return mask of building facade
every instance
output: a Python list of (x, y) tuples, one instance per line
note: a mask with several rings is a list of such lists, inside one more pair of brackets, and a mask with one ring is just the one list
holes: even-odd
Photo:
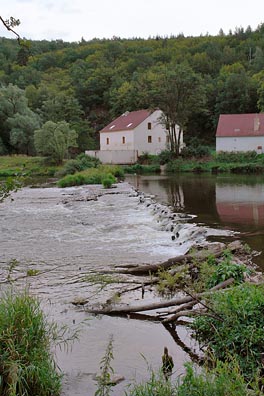
[(160, 110), (156, 110), (152, 111), (148, 110), (137, 110), (139, 111), (126, 112), (114, 120), (100, 131), (100, 151), (86, 151), (87, 155), (95, 156), (99, 158), (102, 163), (123, 164), (131, 164), (136, 162), (139, 156), (145, 153), (157, 155), (162, 151), (169, 148), (168, 132), (161, 121), (162, 113)]
[(228, 114), (220, 115), (216, 135), (216, 151), (240, 152), (251, 151), (255, 151), (260, 154), (264, 152), (264, 113), (257, 114), (253, 113), (251, 114)]

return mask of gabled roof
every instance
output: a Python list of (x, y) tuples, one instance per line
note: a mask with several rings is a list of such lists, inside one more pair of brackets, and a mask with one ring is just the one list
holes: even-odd
[(119, 117), (114, 120), (100, 131), (100, 133), (103, 132), (111, 132), (128, 130), (132, 130), (144, 121), (152, 112), (153, 111), (148, 110), (137, 110), (139, 111), (127, 112), (126, 112)]
[(264, 136), (264, 113), (254, 113), (250, 114), (226, 114), (220, 115), (217, 129), (216, 133), (216, 137), (232, 137), (255, 136)]

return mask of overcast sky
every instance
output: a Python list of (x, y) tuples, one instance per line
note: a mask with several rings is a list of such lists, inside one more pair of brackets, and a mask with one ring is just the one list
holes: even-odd
[[(230, 29), (234, 31), (236, 27), (242, 27), (246, 29), (249, 24), (254, 31), (259, 24), (264, 22), (264, 0), (130, 0), (0, 0), (0, 14), (5, 20), (11, 16), (20, 19), (21, 25), (16, 29), (20, 36), (28, 39), (37, 40), (45, 39), (50, 40), (62, 39), (64, 41), (80, 41), (82, 37), (86, 40), (94, 38), (111, 38), (115, 36), (123, 38), (130, 38), (137, 37), (146, 38), (158, 35), (163, 36), (177, 35), (182, 32), (185, 36), (196, 36), (208, 34), (217, 35), (221, 27), (226, 34)], [(0, 37), (14, 37), (11, 33), (6, 31), (1, 23), (0, 28)]]

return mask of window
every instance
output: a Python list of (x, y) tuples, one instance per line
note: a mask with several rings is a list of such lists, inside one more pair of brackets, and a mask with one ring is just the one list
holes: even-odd
[(123, 135), (122, 140), (122, 144), (125, 144), (125, 137)]
[(158, 141), (160, 144), (161, 140), (161, 137), (158, 137)]
[(106, 139), (106, 144), (109, 145), (109, 142), (110, 140), (108, 136)]
[(152, 127), (151, 122), (148, 122), (148, 130), (151, 130)]
[(152, 143), (152, 136), (148, 136), (148, 143)]

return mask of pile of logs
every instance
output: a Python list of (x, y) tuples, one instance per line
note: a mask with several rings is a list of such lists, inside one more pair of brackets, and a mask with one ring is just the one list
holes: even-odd
[[(157, 302), (145, 303), (143, 299), (146, 285), (142, 283), (142, 301), (137, 304), (112, 304), (111, 301), (99, 307), (85, 305), (85, 310), (90, 313), (95, 314), (100, 314), (116, 316), (127, 316), (132, 317), (131, 314), (138, 314), (137, 319), (141, 314), (143, 319), (157, 320), (165, 324), (170, 323), (178, 324), (179, 318), (197, 315), (218, 315), (205, 305), (204, 298), (209, 294), (218, 290), (221, 290), (229, 286), (235, 281), (231, 278), (202, 293), (191, 293), (184, 289), (184, 296), (174, 298)], [(149, 275), (153, 278), (159, 270), (168, 270), (172, 267), (178, 266), (184, 264), (191, 268), (199, 262), (204, 261), (209, 254), (216, 258), (221, 256), (227, 247), (236, 256), (237, 262), (243, 260), (247, 264), (251, 263), (251, 255), (245, 252), (241, 241), (235, 241), (226, 246), (224, 243), (209, 244), (207, 249), (198, 250), (195, 254), (188, 254), (179, 256), (158, 264), (135, 266), (130, 265), (114, 268), (113, 273), (131, 275), (139, 277)], [(139, 289), (141, 286), (137, 286), (133, 289)]]

